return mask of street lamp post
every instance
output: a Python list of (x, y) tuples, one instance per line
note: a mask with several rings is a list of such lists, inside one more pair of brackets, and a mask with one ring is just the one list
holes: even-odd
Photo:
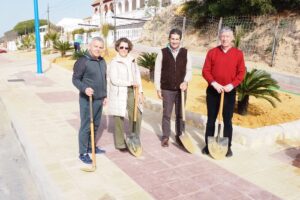
[(38, 0), (34, 0), (34, 10), (35, 26), (35, 34), (36, 50), (37, 67), (37, 74), (42, 74), (43, 72), (42, 68), (41, 55), (40, 39), (39, 22), (38, 5)]

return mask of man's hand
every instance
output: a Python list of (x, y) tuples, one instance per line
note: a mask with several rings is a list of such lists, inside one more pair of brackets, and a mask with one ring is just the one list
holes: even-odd
[(107, 105), (108, 101), (107, 97), (106, 99), (105, 97), (103, 100), (103, 106)]
[(187, 89), (188, 85), (188, 83), (186, 82), (182, 82), (180, 85), (180, 89), (183, 91), (185, 91)]
[(95, 91), (91, 88), (89, 87), (85, 89), (85, 94), (88, 96), (92, 96), (94, 92)]
[(223, 86), (218, 83), (215, 81), (210, 84), (214, 87), (215, 91), (216, 89), (218, 93), (220, 93), (224, 91), (224, 90)]
[(157, 94), (159, 99), (163, 99), (162, 95), (160, 90), (157, 90)]
[(223, 87), (225, 92), (229, 92), (235, 87), (231, 84), (227, 84), (227, 85)]

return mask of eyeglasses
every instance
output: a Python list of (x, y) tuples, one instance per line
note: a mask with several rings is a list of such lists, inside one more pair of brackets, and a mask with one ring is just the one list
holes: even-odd
[(129, 47), (120, 46), (119, 49), (124, 49), (129, 50)]

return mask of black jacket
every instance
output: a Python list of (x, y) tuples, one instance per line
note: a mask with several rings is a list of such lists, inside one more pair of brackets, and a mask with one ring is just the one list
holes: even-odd
[(72, 81), (76, 88), (80, 91), (80, 95), (87, 98), (87, 95), (85, 93), (85, 89), (89, 87), (91, 87), (94, 91), (93, 99), (102, 99), (106, 97), (107, 97), (107, 91), (106, 70), (106, 64), (105, 60), (101, 57), (97, 59), (92, 58), (89, 53), (86, 55), (81, 57), (75, 62), (73, 70), (73, 74)]

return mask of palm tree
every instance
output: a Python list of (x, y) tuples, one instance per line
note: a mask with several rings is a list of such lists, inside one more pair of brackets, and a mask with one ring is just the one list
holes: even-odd
[(44, 43), (46, 44), (47, 41), (49, 41), (49, 47), (51, 48), (56, 41), (59, 40), (59, 33), (55, 32), (52, 32), (52, 31), (44, 35)]
[(114, 29), (113, 28), (113, 26), (107, 23), (105, 24), (103, 24), (102, 27), (101, 32), (104, 38), (105, 42), (105, 55), (108, 56), (107, 40), (108, 35), (110, 30)]
[(35, 47), (35, 43), (33, 42), (35, 42), (35, 38), (34, 34), (28, 34), (30, 35), (26, 35), (22, 37), (22, 47), (24, 47), (26, 49), (33, 49)]
[(65, 56), (67, 51), (73, 49), (69, 43), (70, 42), (56, 41), (55, 43), (54, 41), (53, 48), (57, 50), (61, 53), (61, 57), (64, 57)]
[(245, 115), (247, 114), (249, 102), (249, 96), (253, 96), (257, 98), (261, 98), (266, 100), (274, 107), (276, 107), (274, 100), (275, 99), (280, 102), (279, 96), (277, 91), (273, 90), (279, 88), (278, 82), (272, 78), (270, 74), (263, 70), (260, 70), (254, 69), (250, 72), (247, 72), (245, 78), (242, 83), (238, 86), (237, 90), (238, 94), (238, 114)]
[(234, 38), (234, 45), (236, 48), (240, 48), (239, 47), (241, 43), (241, 40), (244, 34), (244, 31), (242, 26), (240, 25), (239, 25), (235, 27), (235, 31), (234, 36), (235, 40)]
[(152, 82), (154, 81), (154, 74), (155, 62), (157, 55), (157, 53), (148, 53), (144, 52), (138, 57), (137, 61), (139, 66), (145, 67), (145, 68), (149, 69), (149, 77)]

